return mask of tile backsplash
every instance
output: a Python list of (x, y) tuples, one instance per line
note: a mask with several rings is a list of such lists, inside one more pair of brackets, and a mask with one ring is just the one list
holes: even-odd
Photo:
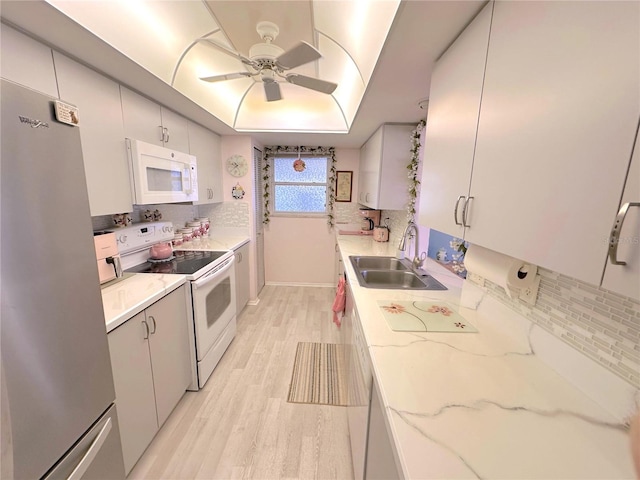
[[(225, 202), (221, 203), (197, 206), (186, 204), (135, 205), (131, 215), (133, 223), (142, 223), (143, 212), (147, 210), (159, 210), (162, 215), (162, 221), (170, 221), (176, 226), (184, 226), (186, 222), (199, 217), (209, 217), (212, 227), (248, 227), (250, 222), (249, 205), (245, 202)], [(114, 227), (111, 215), (92, 217), (93, 231), (109, 229)]]
[(250, 227), (250, 216), (249, 203), (241, 201), (231, 201), (215, 204), (201, 205), (198, 207), (199, 217), (209, 217), (212, 227)]
[(532, 307), (518, 299), (510, 299), (502, 288), (486, 280), (485, 286), (489, 294), (611, 371), (637, 388), (640, 388), (640, 302), (543, 268), (538, 269), (541, 279), (536, 305)]

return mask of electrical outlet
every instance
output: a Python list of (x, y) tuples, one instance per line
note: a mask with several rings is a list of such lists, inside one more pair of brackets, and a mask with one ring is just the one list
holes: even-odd
[(484, 277), (481, 277), (481, 276), (471, 272), (467, 272), (467, 279), (471, 281), (473, 283), (481, 287), (484, 287), (485, 281)]
[(528, 304), (534, 306), (536, 302), (538, 292), (540, 283), (540, 275), (536, 275), (535, 281), (530, 287), (524, 288), (520, 290), (519, 298)]

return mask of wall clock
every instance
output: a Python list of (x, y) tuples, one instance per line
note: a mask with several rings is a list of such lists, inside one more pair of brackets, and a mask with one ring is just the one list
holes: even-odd
[(227, 171), (233, 176), (237, 177), (241, 177), (245, 175), (248, 171), (248, 165), (246, 159), (241, 155), (234, 154), (227, 159), (226, 164)]

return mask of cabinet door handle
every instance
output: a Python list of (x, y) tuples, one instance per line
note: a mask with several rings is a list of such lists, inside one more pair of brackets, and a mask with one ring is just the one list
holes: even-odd
[(163, 131), (164, 142), (167, 143), (169, 142), (169, 135), (168, 128), (164, 126)]
[(159, 125), (158, 127), (160, 130), (160, 139), (163, 143), (165, 140), (165, 129), (161, 126), (163, 125)]
[(470, 224), (467, 223), (467, 217), (468, 207), (471, 201), (475, 197), (470, 196), (465, 202), (463, 209), (462, 216), (462, 223), (464, 227), (470, 227)]
[(365, 201), (369, 202), (367, 201), (369, 201), (369, 197), (370, 195), (368, 192), (365, 197)]
[(157, 327), (155, 319), (153, 316), (149, 316), (149, 319), (152, 321), (153, 327), (152, 331), (150, 333), (155, 335)]
[(147, 320), (142, 320), (141, 324), (142, 323), (144, 325), (146, 333), (143, 339), (149, 339), (150, 332), (148, 324), (146, 321)]
[(214, 193), (213, 194), (213, 189), (211, 188), (209, 188), (210, 193), (210, 197), (208, 198), (213, 199)]
[(454, 207), (454, 220), (455, 224), (459, 226), (463, 226), (463, 223), (459, 222), (458, 219), (457, 212), (458, 214), (458, 208), (461, 201), (464, 197), (466, 200), (466, 197), (464, 196), (459, 196), (457, 199), (457, 200)]
[(609, 256), (611, 264), (616, 265), (621, 265), (623, 266), (627, 264), (625, 261), (619, 261), (617, 258), (617, 251), (620, 235), (629, 207), (640, 207), (640, 202), (628, 202), (623, 204), (617, 215), (612, 228), (609, 243)]

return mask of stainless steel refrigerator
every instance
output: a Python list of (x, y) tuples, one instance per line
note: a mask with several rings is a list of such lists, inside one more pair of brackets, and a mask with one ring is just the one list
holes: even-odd
[(98, 479), (125, 478), (115, 402), (115, 397), (95, 253), (79, 131), (82, 126), (74, 127), (57, 121), (54, 112), (54, 99), (3, 80), (1, 84), (0, 242), (1, 304), (0, 321), (1, 381), (1, 478), (31, 479), (46, 478)]

